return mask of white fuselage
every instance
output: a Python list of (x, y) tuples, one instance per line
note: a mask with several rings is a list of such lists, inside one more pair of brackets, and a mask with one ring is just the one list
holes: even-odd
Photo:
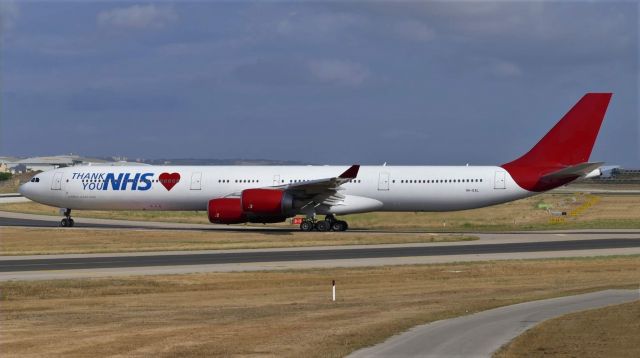
[[(58, 169), (38, 174), (38, 180), (26, 183), (20, 189), (25, 196), (37, 202), (61, 208), (103, 210), (170, 210), (193, 211), (207, 210), (209, 200), (237, 194), (246, 189), (281, 186), (301, 181), (335, 177), (349, 166), (77, 166)], [(361, 166), (356, 179), (342, 185), (339, 193), (345, 197), (340, 204), (318, 209), (317, 214), (345, 214), (374, 211), (450, 211), (477, 208), (519, 199), (536, 194), (519, 187), (506, 170), (496, 166)], [(166, 183), (160, 181), (161, 176), (165, 178)]]

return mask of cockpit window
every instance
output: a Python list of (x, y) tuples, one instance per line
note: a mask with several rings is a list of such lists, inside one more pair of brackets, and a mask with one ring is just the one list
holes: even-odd
[(39, 178), (35, 177), (31, 179), (30, 182), (38, 182), (40, 181)]

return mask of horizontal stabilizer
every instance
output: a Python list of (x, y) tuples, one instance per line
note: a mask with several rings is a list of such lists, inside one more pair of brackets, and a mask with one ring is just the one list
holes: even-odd
[(585, 176), (602, 166), (605, 162), (586, 162), (575, 165), (566, 167), (562, 169), (544, 175), (541, 179), (546, 181), (549, 180), (555, 180), (569, 178), (575, 178)]

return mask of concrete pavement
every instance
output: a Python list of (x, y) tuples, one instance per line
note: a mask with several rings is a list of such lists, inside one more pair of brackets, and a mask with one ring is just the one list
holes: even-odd
[(415, 327), (405, 333), (395, 336), (380, 344), (354, 352), (349, 358), (398, 357), (489, 357), (498, 349), (528, 329), (545, 320), (574, 312), (634, 301), (640, 299), (640, 290), (608, 290), (592, 293), (528, 302), (494, 309), (470, 315), (431, 323)]

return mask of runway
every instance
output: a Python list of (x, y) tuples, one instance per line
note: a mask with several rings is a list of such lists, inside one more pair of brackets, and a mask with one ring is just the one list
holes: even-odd
[(430, 246), (414, 246), (378, 248), (303, 250), (269, 251), (260, 251), (229, 253), (188, 254), (168, 255), (118, 256), (83, 257), (25, 259), (7, 260), (0, 261), (0, 272), (56, 270), (90, 269), (158, 266), (168, 266), (226, 264), (297, 261), (337, 260), (385, 258), (427, 256), (461, 255), (468, 254), (495, 254), (558, 251), (631, 248), (640, 248), (640, 239), (624, 238), (620, 239), (581, 240), (523, 243)]
[[(393, 244), (230, 250), (80, 254), (18, 256), (0, 256), (0, 281), (11, 280), (39, 280), (134, 275), (171, 274), (202, 272), (220, 272), (375, 266), (517, 259), (528, 259), (640, 254), (640, 230), (566, 230), (562, 231), (482, 233), (464, 233), (480, 238), (476, 241), (405, 244)], [(298, 231), (288, 227), (257, 227), (147, 222), (78, 218), (79, 225), (103, 230), (175, 230), (188, 237), (193, 230), (210, 230), (243, 232), (250, 231), (270, 233)], [(39, 227), (43, 225), (52, 227), (57, 217), (0, 212), (0, 224), (9, 223), (15, 226)], [(359, 231), (389, 233), (391, 231)], [(408, 234), (404, 232), (392, 232), (398, 235)], [(348, 233), (336, 233), (336, 235), (348, 235)]]
[(636, 290), (607, 290), (599, 292), (535, 301), (502, 307), (466, 316), (439, 321), (415, 327), (405, 333), (397, 335), (378, 345), (357, 351), (347, 357), (351, 358), (378, 357), (489, 357), (502, 346), (528, 329), (545, 320), (574, 312), (640, 300), (640, 292)]

